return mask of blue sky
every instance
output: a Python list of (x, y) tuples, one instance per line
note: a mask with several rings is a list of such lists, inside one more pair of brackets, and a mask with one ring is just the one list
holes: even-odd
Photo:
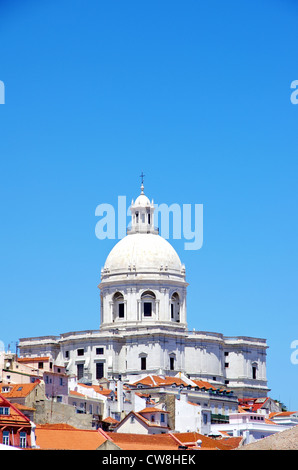
[(13, 0), (0, 3), (1, 80), (5, 83), (5, 104), (0, 106), (0, 188), (1, 204), (0, 283), (1, 341), (13, 348), (20, 337), (59, 334), (63, 332), (99, 328), (99, 273), (115, 240), (98, 240), (95, 235), (95, 208), (102, 203), (117, 204), (118, 195), (126, 195), (128, 203), (139, 194), (140, 174), (144, 170), (146, 194), (157, 203), (204, 204), (204, 245), (199, 251), (184, 251), (184, 240), (170, 240), (185, 264), (188, 283), (188, 329), (220, 332), (228, 336), (252, 336), (266, 338), (269, 346), (267, 371), (271, 397), (283, 401), (291, 410), (298, 410), (298, 365), (291, 363), (291, 342), (298, 339), (297, 314), (297, 152), (298, 107), (290, 102), (290, 83), (298, 78), (297, 43), (298, 9), (296, 2), (288, 0), (212, 1), (90, 1), (72, 0), (46, 2)]

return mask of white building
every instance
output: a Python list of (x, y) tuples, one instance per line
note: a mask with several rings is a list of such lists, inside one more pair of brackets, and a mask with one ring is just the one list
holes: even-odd
[(142, 185), (140, 194), (131, 206), (132, 222), (126, 236), (115, 245), (108, 256), (101, 272), (100, 292), (101, 318), (99, 329), (64, 333), (59, 336), (51, 336), (19, 339), (20, 356), (32, 356), (50, 355), (55, 362), (66, 366), (69, 373), (96, 383), (100, 378), (117, 379), (120, 375), (123, 381), (135, 381), (144, 375), (152, 374), (163, 375), (175, 375), (181, 372), (194, 379), (204, 379), (219, 386), (226, 386), (238, 396), (264, 397), (268, 393), (266, 374), (266, 340), (244, 336), (226, 337), (219, 333), (200, 331), (188, 331), (186, 304), (187, 292), (186, 271), (178, 255), (171, 245), (158, 234), (158, 230), (154, 226), (154, 204), (145, 196)]
[(241, 412), (237, 413), (229, 414), (229, 423), (215, 424), (211, 424), (211, 432), (213, 435), (220, 434), (223, 432), (227, 433), (231, 436), (237, 437), (242, 436), (243, 438), (243, 444), (248, 444), (282, 431), (288, 428), (288, 426), (278, 425), (267, 419), (266, 415), (262, 413), (248, 412)]

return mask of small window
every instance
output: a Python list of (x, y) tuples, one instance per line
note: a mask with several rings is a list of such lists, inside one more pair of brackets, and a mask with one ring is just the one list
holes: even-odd
[(175, 357), (174, 359), (174, 357), (170, 357), (170, 370), (174, 370)]
[(258, 367), (254, 366), (252, 368), (252, 378), (255, 379), (256, 379), (256, 376), (257, 368)]
[(69, 358), (69, 351), (67, 351), (69, 350), (65, 351), (65, 357), (68, 358)]
[(83, 348), (81, 349), (77, 349), (77, 355), (79, 356), (83, 356), (84, 354), (84, 349)]
[(146, 370), (146, 357), (141, 357), (141, 370)]
[(228, 368), (229, 367), (229, 363), (225, 363), (225, 368)]
[(96, 354), (99, 355), (103, 355), (104, 353), (104, 348), (103, 347), (100, 347), (96, 348)]
[(3, 436), (2, 439), (2, 443), (5, 445), (9, 445), (9, 431), (3, 431), (2, 436)]
[(134, 423), (135, 419), (136, 418), (132, 415), (130, 418), (130, 422), (133, 423)]
[(119, 315), (119, 318), (124, 318), (124, 303), (119, 303), (119, 307), (118, 305), (119, 309), (118, 311)]
[(148, 316), (147, 317), (152, 315), (152, 303), (150, 302), (144, 302), (144, 316)]
[(83, 377), (84, 373), (84, 364), (77, 364), (77, 380), (79, 380)]
[(165, 421), (165, 414), (163, 413), (161, 413), (161, 423), (164, 423)]
[(155, 416), (153, 415), (151, 415), (151, 422), (155, 422)]
[(38, 369), (43, 369), (43, 362), (38, 362)]
[(100, 363), (96, 363), (96, 379), (98, 380), (104, 377), (104, 366), (103, 362), (98, 362)]

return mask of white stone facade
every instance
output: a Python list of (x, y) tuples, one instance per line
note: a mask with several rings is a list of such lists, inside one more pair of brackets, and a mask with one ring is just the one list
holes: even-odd
[(187, 328), (187, 313), (186, 309), (187, 287), (185, 276), (185, 268), (172, 246), (158, 234), (158, 230), (154, 226), (154, 205), (144, 194), (142, 186), (141, 194), (131, 206), (132, 224), (125, 237), (117, 243), (108, 256), (101, 274), (100, 291), (101, 317), (99, 330), (66, 333), (53, 337), (24, 338), (19, 341), (20, 356), (51, 355), (54, 360), (66, 366), (69, 373), (86, 378), (96, 384), (101, 377), (117, 379), (120, 374), (123, 381), (135, 381), (145, 375), (151, 374), (162, 375), (174, 375), (181, 372), (192, 378), (201, 378), (233, 390), (238, 397), (267, 396), (266, 361), (267, 344), (264, 339), (241, 337), (225, 337), (219, 333), (195, 331), (189, 332)]

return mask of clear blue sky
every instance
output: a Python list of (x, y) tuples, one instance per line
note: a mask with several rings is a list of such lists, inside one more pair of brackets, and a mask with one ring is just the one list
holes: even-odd
[(0, 188), (1, 204), (0, 283), (1, 341), (12, 348), (20, 337), (59, 334), (63, 332), (99, 328), (99, 272), (115, 240), (99, 241), (95, 235), (95, 207), (101, 203), (116, 204), (118, 195), (126, 195), (129, 202), (138, 195), (140, 183), (139, 174), (144, 170), (146, 193), (158, 203), (204, 204), (204, 245), (199, 251), (184, 251), (184, 240), (172, 242), (186, 266), (188, 283), (188, 329), (220, 332), (228, 336), (257, 336), (268, 340), (268, 382), (272, 398), (280, 399), (292, 410), (298, 410), (298, 366), (291, 363), (291, 342), (298, 339), (297, 314), (297, 153), (298, 107), (290, 102), (290, 83), (298, 78), (298, 6), (293, 0), (205, 1), (196, 0), (104, 1), (59, 0), (50, 2), (12, 0), (0, 3), (1, 80), (5, 83), (5, 105), (0, 105)]

